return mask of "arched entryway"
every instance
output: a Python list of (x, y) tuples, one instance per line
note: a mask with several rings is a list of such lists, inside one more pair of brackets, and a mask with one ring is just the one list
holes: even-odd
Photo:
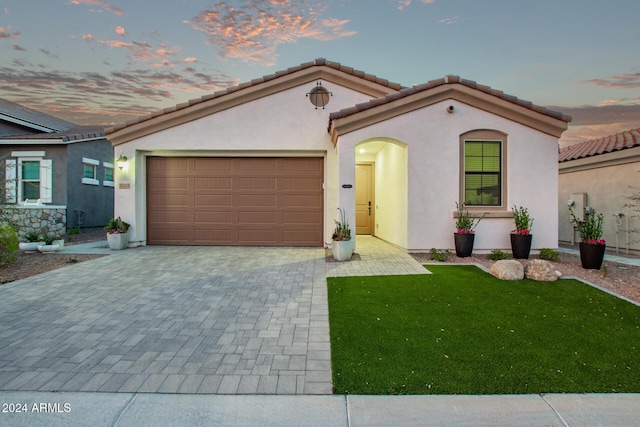
[(406, 247), (407, 239), (408, 193), (408, 150), (406, 145), (399, 141), (386, 138), (378, 138), (362, 141), (355, 146), (355, 164), (356, 233), (374, 235), (399, 246)]

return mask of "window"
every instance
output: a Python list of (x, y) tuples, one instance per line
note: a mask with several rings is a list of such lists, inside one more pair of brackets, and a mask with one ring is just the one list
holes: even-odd
[(21, 177), (19, 185), (21, 186), (22, 200), (29, 199), (40, 199), (40, 162), (38, 161), (29, 160), (29, 161), (21, 161)]
[(5, 190), (5, 201), (8, 203), (23, 202), (28, 199), (31, 200), (38, 200), (43, 203), (52, 203), (52, 159), (44, 159), (45, 151), (13, 151), (10, 156), (17, 158), (5, 160), (5, 177), (6, 181)]
[(104, 178), (103, 185), (105, 186), (114, 187), (114, 165), (111, 163), (105, 162), (103, 163), (104, 167)]
[(101, 183), (97, 179), (97, 166), (99, 165), (99, 161), (87, 158), (82, 158), (83, 168), (83, 177), (81, 181), (84, 184), (94, 185), (98, 185)]
[(463, 181), (461, 199), (468, 207), (479, 207), (502, 208), (505, 195), (505, 183), (503, 177), (506, 162), (504, 158), (506, 137), (502, 134), (494, 131), (473, 131), (461, 137), (462, 142), (463, 156), (462, 161)]

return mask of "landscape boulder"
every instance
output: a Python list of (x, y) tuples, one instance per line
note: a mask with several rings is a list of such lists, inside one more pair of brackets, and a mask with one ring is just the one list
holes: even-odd
[(555, 269), (552, 263), (548, 261), (538, 259), (534, 259), (527, 264), (525, 268), (525, 274), (527, 278), (536, 281), (556, 281), (558, 278), (558, 273)]
[(522, 280), (524, 277), (524, 269), (522, 265), (519, 261), (513, 260), (499, 260), (492, 265), (490, 269), (490, 274), (502, 280)]

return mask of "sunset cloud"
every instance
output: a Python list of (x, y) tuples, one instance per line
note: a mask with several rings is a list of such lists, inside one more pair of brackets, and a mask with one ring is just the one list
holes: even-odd
[(121, 35), (125, 35), (125, 30), (122, 26), (118, 26), (115, 31), (116, 31), (117, 34), (123, 36)]
[(439, 20), (438, 23), (445, 24), (449, 25), (454, 24), (460, 21), (460, 19), (458, 16), (454, 16), (454, 17), (447, 18)]
[(18, 38), (22, 35), (20, 31), (18, 31), (11, 33), (11, 28), (10, 26), (6, 28), (0, 27), (0, 39), (13, 39)]
[(180, 47), (169, 47), (163, 43), (156, 47), (145, 41), (134, 41), (130, 42), (119, 40), (100, 40), (91, 34), (84, 34), (82, 37), (85, 41), (98, 44), (106, 47), (123, 49), (129, 51), (133, 60), (145, 62), (153, 66), (169, 66), (174, 65), (172, 59), (177, 52), (180, 51)]
[(640, 88), (640, 73), (630, 73), (628, 74), (624, 74), (603, 78), (587, 80), (579, 82), (579, 84), (582, 84), (595, 86), (609, 88), (616, 88), (623, 89)]
[(99, 7), (107, 11), (119, 16), (124, 14), (123, 10), (112, 6), (104, 1), (98, 0), (70, 0), (70, 3), (76, 5), (85, 4)]
[(301, 0), (269, 0), (266, 4), (234, 6), (226, 3), (219, 3), (201, 12), (188, 23), (195, 29), (205, 34), (208, 43), (218, 47), (222, 57), (239, 59), (271, 65), (275, 63), (275, 52), (281, 44), (292, 43), (304, 38), (326, 41), (354, 35), (357, 32), (344, 30), (349, 21), (330, 18), (321, 19), (318, 15), (320, 9), (314, 9)]
[[(412, 4), (412, 0), (399, 0), (398, 7), (399, 10), (402, 10)], [(419, 0), (424, 4), (430, 4), (435, 2), (437, 0)]]
[(15, 43), (13, 43), (11, 44), (12, 50), (22, 52), (26, 52), (27, 50), (27, 49)]
[(23, 62), (19, 63), (15, 62), (10, 66), (0, 67), (0, 91), (5, 92), (20, 86), (19, 97), (12, 100), (34, 109), (47, 112), (78, 124), (106, 125), (121, 122), (195, 97), (214, 92), (220, 89), (237, 84), (237, 80), (224, 73), (200, 71), (192, 67), (187, 67), (179, 72), (138, 69), (105, 73), (97, 72), (74, 72), (42, 69)]

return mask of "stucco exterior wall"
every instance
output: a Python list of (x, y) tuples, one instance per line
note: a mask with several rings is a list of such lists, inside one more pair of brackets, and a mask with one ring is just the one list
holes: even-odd
[[(351, 132), (340, 137), (338, 145), (340, 160), (339, 183), (354, 183), (353, 159), (355, 147), (360, 142), (379, 138), (396, 140), (406, 145), (408, 162), (407, 175), (407, 236), (405, 249), (421, 250), (453, 248), (453, 234), (455, 227), (453, 212), (460, 193), (460, 135), (472, 130), (487, 129), (499, 131), (507, 135), (506, 149), (507, 165), (504, 178), (507, 182), (507, 195), (503, 203), (507, 212), (514, 205), (527, 207), (534, 218), (532, 248), (557, 247), (558, 216), (557, 179), (557, 138), (460, 102), (448, 100)], [(485, 218), (477, 228), (474, 250), (510, 249), (509, 233), (514, 227), (513, 218)], [(354, 207), (355, 203), (355, 190), (339, 187), (339, 203), (349, 211), (350, 223), (355, 223)], [(456, 107), (453, 114), (446, 112), (449, 105)], [(376, 199), (376, 204), (383, 204), (383, 200)], [(401, 236), (389, 237), (391, 242)], [(376, 180), (385, 178), (376, 176)]]
[[(638, 214), (624, 204), (630, 204), (629, 196), (640, 193), (640, 149), (629, 149), (616, 153), (599, 155), (592, 158), (560, 163), (558, 202), (559, 206), (559, 240), (564, 243), (572, 243), (573, 226), (570, 219), (567, 201), (572, 198), (572, 194), (582, 193), (586, 194), (586, 205), (592, 207), (604, 216), (604, 235), (608, 248), (617, 248), (622, 252), (626, 252), (627, 247), (633, 252), (640, 252), (640, 234), (627, 232), (629, 230), (640, 229), (640, 218), (633, 216)], [(576, 232), (573, 239), (576, 243), (580, 241), (579, 237)], [(623, 217), (619, 218), (613, 215), (623, 213)], [(580, 170), (574, 170), (579, 169), (581, 164), (584, 169)]]
[(403, 248), (407, 246), (407, 201), (408, 193), (407, 152), (406, 147), (389, 141), (376, 157), (375, 166), (375, 214), (374, 235)]
[[(104, 139), (93, 141), (87, 141), (80, 144), (72, 144), (68, 145), (66, 182), (68, 190), (67, 201), (68, 214), (67, 219), (69, 227), (78, 226), (78, 211), (85, 211), (83, 227), (97, 227), (106, 225), (109, 220), (113, 215), (114, 209), (114, 187), (105, 185), (105, 163), (114, 164), (113, 148), (109, 141)], [(83, 157), (98, 161), (100, 163), (96, 167), (96, 173), (97, 185), (82, 184), (83, 172)]]
[(329, 243), (338, 207), (338, 194), (334, 189), (338, 187), (338, 174), (337, 153), (326, 130), (330, 112), (369, 100), (369, 96), (323, 80), (323, 86), (333, 94), (326, 109), (316, 109), (305, 95), (317, 85), (315, 81), (259, 99), (177, 126), (115, 146), (114, 157), (124, 154), (129, 160), (127, 167), (121, 171), (116, 168), (115, 213), (131, 224), (130, 233), (130, 245), (146, 244), (146, 180), (145, 165), (147, 156), (316, 156), (325, 158), (325, 241)]

